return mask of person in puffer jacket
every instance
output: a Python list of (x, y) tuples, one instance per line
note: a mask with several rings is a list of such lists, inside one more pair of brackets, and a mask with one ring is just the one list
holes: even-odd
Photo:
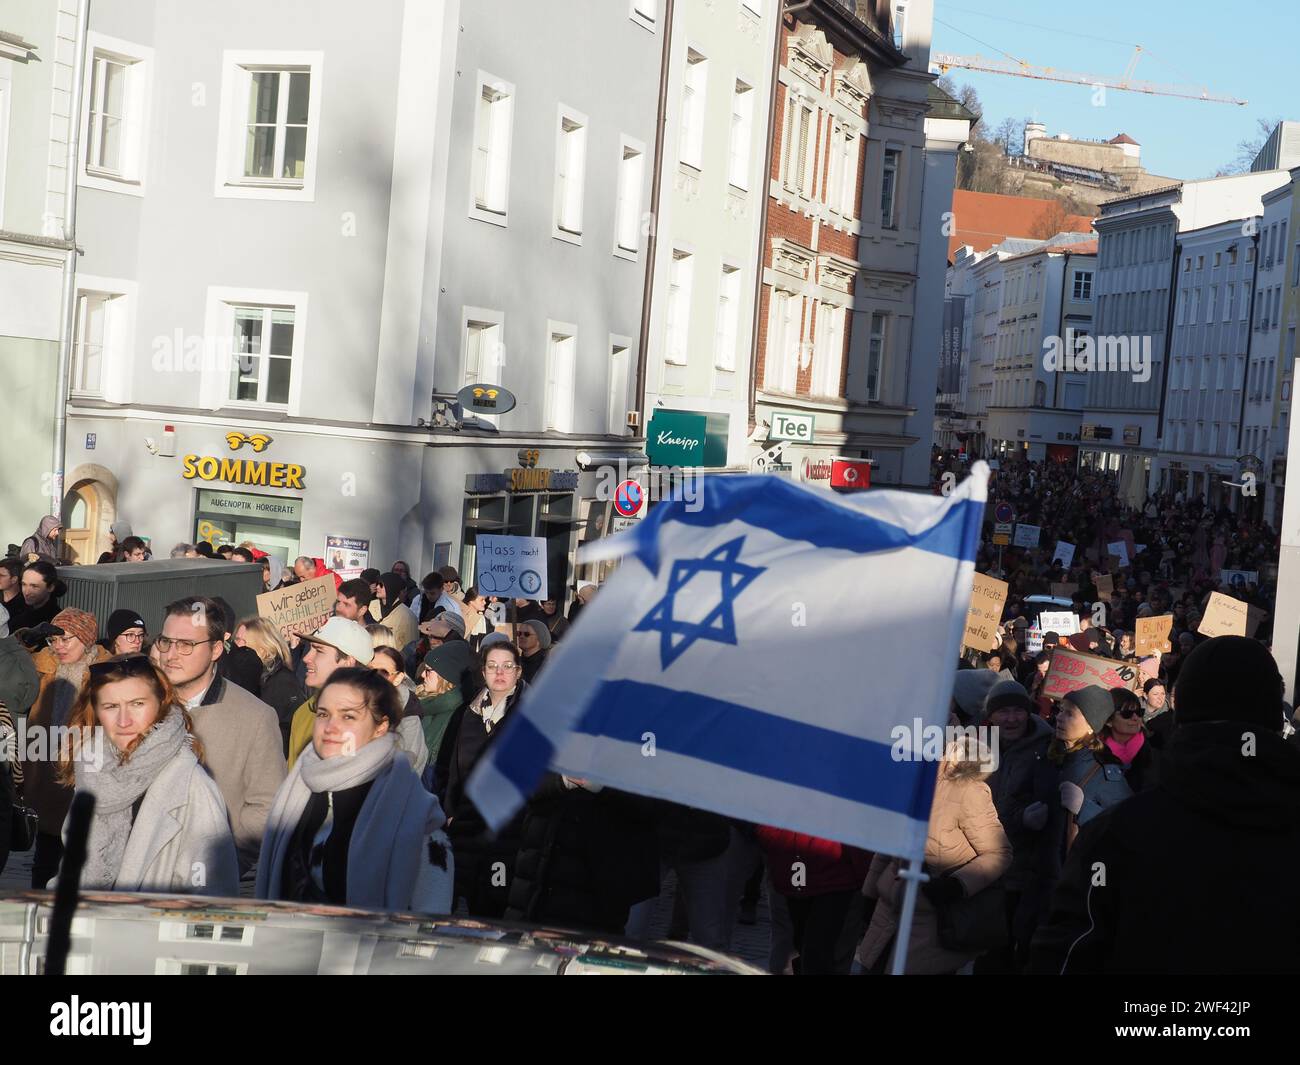
[(790, 915), (796, 958), (792, 967), (796, 975), (847, 974), (851, 966), (853, 950), (863, 926), (863, 885), (872, 862), (872, 853), (834, 841), (771, 826), (759, 826), (756, 835), (767, 866), (770, 887), (781, 895)]

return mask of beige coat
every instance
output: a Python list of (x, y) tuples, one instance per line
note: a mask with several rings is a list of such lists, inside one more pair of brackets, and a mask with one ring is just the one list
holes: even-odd
[[(1002, 827), (988, 787), (980, 775), (954, 779), (941, 775), (936, 785), (925, 849), (926, 872), (936, 876), (954, 872), (969, 897), (993, 883), (1011, 867), (1012, 849)], [(863, 892), (878, 899), (871, 923), (858, 949), (857, 959), (865, 968), (874, 965), (896, 936), (906, 882), (899, 878), (900, 861), (878, 854), (872, 861)], [(973, 956), (947, 951), (939, 943), (937, 913), (922, 893), (918, 895), (905, 972), (921, 974), (953, 973), (972, 960)]]
[(206, 693), (202, 704), (191, 710), (194, 732), (203, 745), (205, 763), (225, 802), (241, 867), (246, 868), (256, 859), (273, 799), (287, 772), (277, 714), (271, 707), (235, 684), (218, 677)]

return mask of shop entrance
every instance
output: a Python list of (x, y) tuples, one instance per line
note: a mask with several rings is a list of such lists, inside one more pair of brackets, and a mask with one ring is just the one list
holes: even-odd
[(301, 499), (199, 489), (195, 520), (195, 542), (207, 542), (215, 548), (223, 544), (238, 544), (250, 542), (259, 549), (289, 564), (300, 555)]
[(459, 568), (465, 587), (475, 583), (477, 536), (481, 533), (492, 535), (538, 536), (546, 539), (548, 562), (548, 590), (563, 606), (571, 574), (570, 562), (574, 528), (574, 493), (508, 493), (470, 497), (465, 500), (462, 545)]
[(100, 553), (99, 541), (101, 529), (111, 522), (113, 509), (102, 485), (92, 480), (75, 483), (64, 497), (61, 514), (64, 528), (64, 541), (70, 562), (81, 564), (91, 564), (97, 561)]

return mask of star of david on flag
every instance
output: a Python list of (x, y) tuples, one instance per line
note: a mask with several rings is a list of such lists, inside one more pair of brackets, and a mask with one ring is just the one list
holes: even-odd
[(980, 462), (948, 498), (882, 490), (843, 495), (773, 477), (704, 476), (697, 507), (679, 499), (661, 503), (633, 529), (586, 546), (580, 561), (624, 560), (587, 606), (504, 723), (471, 777), (467, 791), (489, 824), (499, 828), (528, 798), (547, 769), (612, 787), (904, 857), (923, 854), (937, 764), (900, 756), (898, 729), (945, 724), (971, 591), (987, 482), (987, 466)]
[[(657, 631), (661, 632), (660, 655), (662, 666), (666, 669), (697, 640), (706, 639), (735, 645), (736, 638), (735, 598), (765, 569), (737, 562), (745, 537), (739, 537), (716, 549), (704, 558), (674, 561), (666, 594), (635, 627), (633, 631)], [(697, 624), (674, 616), (674, 606), (678, 593), (685, 591), (688, 584), (700, 573), (717, 573), (721, 578), (721, 600)]]

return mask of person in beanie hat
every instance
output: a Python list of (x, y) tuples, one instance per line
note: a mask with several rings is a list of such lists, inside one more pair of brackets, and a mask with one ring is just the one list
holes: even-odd
[[(39, 678), (38, 694), (28, 716), (28, 729), (67, 726), (78, 694), (92, 664), (111, 657), (105, 649), (97, 645), (98, 625), (93, 613), (66, 607), (54, 616), (51, 623), (53, 633), (32, 659)], [(73, 794), (72, 788), (58, 779), (56, 758), (43, 757), (24, 761), (24, 799), (40, 816), (32, 872), (32, 888), (43, 889), (56, 874), (62, 855), (61, 832)]]
[(101, 644), (112, 655), (137, 654), (142, 652), (144, 640), (147, 636), (147, 626), (138, 612), (128, 609), (118, 609), (110, 615)]
[(997, 674), (987, 669), (982, 668), (970, 670), (957, 670), (954, 682), (951, 710), (960, 720), (962, 724), (968, 724), (974, 721), (982, 711), (986, 697), (990, 691), (1001, 679)]
[(520, 622), (516, 629), (516, 638), (523, 657), (523, 676), (525, 681), (531, 684), (546, 660), (551, 644), (551, 635), (545, 621), (535, 618)]
[(998, 748), (997, 768), (987, 779), (997, 813), (1012, 848), (1012, 864), (1004, 878), (1010, 931), (1008, 947), (986, 956), (975, 965), (978, 973), (1015, 972), (1025, 960), (1038, 912), (1037, 882), (1043, 862), (1042, 853), (1053, 795), (1050, 774), (1045, 762), (1053, 728), (1037, 712), (1029, 693), (1018, 682), (1002, 680), (992, 687), (985, 698), (982, 721), (995, 729)]
[[(1081, 831), (1066, 866), (1048, 919), (1041, 926), (1031, 952), (1031, 971), (1043, 973), (1294, 973), (1297, 944), (1300, 940), (1300, 910), (1294, 904), (1294, 884), (1300, 876), (1300, 751), (1281, 738), (1283, 683), (1276, 664), (1263, 645), (1243, 637), (1225, 636), (1209, 640), (1191, 651), (1175, 689), (1174, 730), (1162, 754), (1160, 785), (1097, 817)], [(1105, 884), (1099, 884), (1093, 872), (1105, 868)], [(1205, 875), (1207, 858), (1212, 860), (1213, 875)]]

